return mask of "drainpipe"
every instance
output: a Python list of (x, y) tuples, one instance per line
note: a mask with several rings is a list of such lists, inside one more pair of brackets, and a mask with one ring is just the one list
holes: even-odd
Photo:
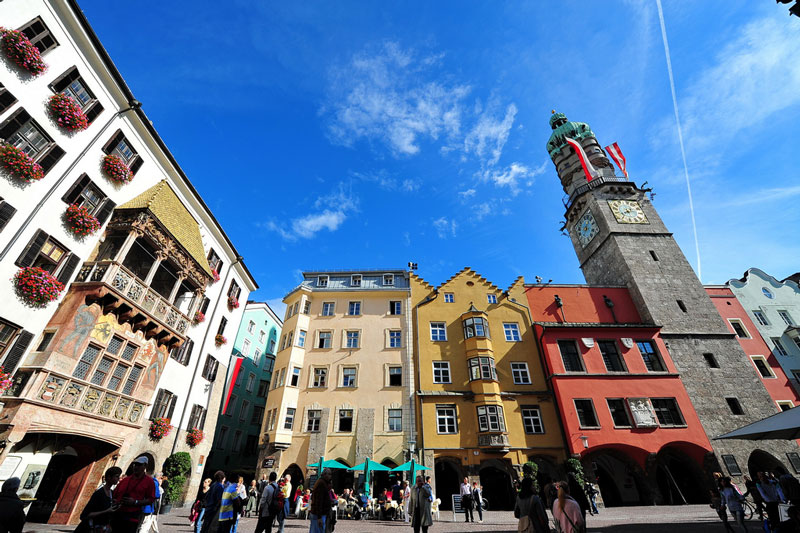
[[(416, 350), (419, 355), (419, 322), (418, 309), (422, 306), (434, 300), (438, 297), (439, 293), (437, 289), (434, 289), (434, 293), (433, 297), (429, 297), (419, 304), (415, 305), (415, 329), (417, 333), (415, 337)], [(416, 383), (420, 384), (420, 364), (415, 365)], [(423, 446), (417, 446), (417, 449), (420, 454), (421, 462), (423, 457), (422, 453), (424, 452), (424, 442), (422, 442)], [(420, 358), (418, 357), (418, 362)], [(420, 413), (421, 415), (421, 408)]]
[[(209, 320), (199, 349), (194, 371), (192, 375), (188, 391), (191, 392), (197, 376), (200, 362), (203, 358), (204, 349), (211, 329), (211, 320)], [(189, 403), (189, 395), (187, 392), (187, 398), (178, 423), (175, 437), (170, 454), (174, 454), (176, 450), (181, 427), (183, 423)], [(223, 291), (233, 271), (234, 266), (244, 260), (242, 256), (237, 256), (235, 261), (231, 264), (223, 282)], [(219, 303), (223, 298), (221, 295), (215, 302), (210, 316), (214, 317)], [(206, 416), (207, 414), (211, 396), (212, 396), (213, 385), (209, 392), (206, 404)]]
[(22, 224), (17, 230), (0, 253), (0, 261), (3, 260), (10, 250), (30, 224), (33, 219), (42, 207), (53, 194), (80, 161), (115, 120), (124, 113), (131, 110), (138, 111), (142, 106), (141, 102), (134, 100), (129, 100), (129, 107), (116, 112), (108, 122), (101, 128), (90, 142), (85, 147), (64, 173), (59, 177), (51, 187), (38, 202)]

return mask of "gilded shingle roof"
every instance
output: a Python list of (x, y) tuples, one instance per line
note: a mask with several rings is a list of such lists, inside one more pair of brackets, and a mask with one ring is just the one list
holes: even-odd
[(163, 180), (134, 198), (118, 207), (118, 209), (148, 209), (171, 234), (176, 240), (192, 257), (207, 274), (211, 275), (211, 270), (208, 263), (200, 234), (198, 223), (186, 208), (167, 182)]

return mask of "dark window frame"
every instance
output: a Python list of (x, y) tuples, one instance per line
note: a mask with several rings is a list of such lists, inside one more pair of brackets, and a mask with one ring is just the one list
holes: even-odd
[[(90, 124), (103, 112), (103, 107), (99, 102), (94, 93), (79, 72), (77, 66), (72, 66), (49, 84), (49, 88), (56, 94), (65, 94), (72, 97), (78, 103)], [(79, 98), (72, 94), (73, 90), (68, 91), (71, 87), (76, 82), (81, 86), (89, 98), (88, 102), (84, 102)]]
[[(2, 141), (16, 146), (17, 144), (11, 140), (14, 135), (19, 135), (19, 138), (24, 140), (26, 145), (30, 147), (34, 153), (29, 155), (34, 161), (40, 165), (45, 176), (66, 153), (53, 139), (37, 121), (21, 106), (15, 111), (4, 121), (0, 125), (0, 138)], [(31, 140), (19, 131), (30, 125), (38, 133), (45, 142), (40, 149), (31, 144)]]
[[(581, 352), (580, 347), (575, 339), (562, 339), (557, 341), (557, 346), (558, 346), (565, 372), (585, 373), (586, 369)], [(574, 350), (574, 353), (569, 353), (565, 354), (565, 350), (563, 348), (568, 346)], [(579, 369), (569, 368), (575, 366), (581, 367)]]
[[(650, 400), (657, 418), (661, 427), (685, 427), (686, 423), (679, 406), (676, 398), (651, 398)], [(675, 420), (670, 424), (669, 419)]]
[[(42, 55), (59, 46), (59, 44), (48, 27), (40, 16), (33, 19), (17, 29), (22, 32), (28, 39), (39, 51)], [(41, 25), (41, 29), (36, 28), (37, 24)]]
[[(606, 398), (607, 406), (615, 428), (629, 428), (633, 427), (632, 419), (628, 410), (628, 405), (624, 398)], [(618, 417), (615, 413), (624, 415), (624, 420), (619, 420)], [(611, 406), (613, 401), (617, 406)]]
[[(601, 427), (593, 401), (591, 398), (574, 398), (573, 403), (580, 428), (595, 429)], [(587, 419), (586, 414), (591, 414), (592, 420)], [(583, 404), (581, 406), (576, 402), (588, 402), (588, 404)], [(580, 416), (583, 412), (584, 416)]]
[[(616, 341), (610, 339), (596, 340), (597, 346), (601, 353), (605, 368), (609, 372), (628, 372), (623, 356), (619, 349)], [(608, 349), (613, 347), (613, 351)]]
[[(110, 155), (118, 155), (128, 167), (132, 174), (136, 174), (143, 163), (143, 159), (125, 136), (121, 129), (118, 129), (112, 136), (102, 149), (105, 154)], [(120, 149), (120, 145), (124, 144), (132, 154), (130, 157), (126, 156), (123, 150)]]
[(0, 82), (0, 115), (12, 107), (18, 101), (16, 97)]
[[(663, 372), (668, 371), (655, 341), (650, 339), (634, 340), (639, 351), (646, 368), (647, 368), (648, 372)], [(642, 345), (648, 345), (652, 351), (642, 351)]]

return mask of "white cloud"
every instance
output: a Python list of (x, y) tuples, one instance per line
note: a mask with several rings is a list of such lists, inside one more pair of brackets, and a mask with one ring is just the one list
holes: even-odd
[(501, 169), (492, 169), (484, 171), (482, 175), (482, 179), (493, 183), (498, 187), (508, 187), (512, 195), (517, 195), (520, 191), (521, 185), (530, 186), (534, 177), (545, 172), (547, 162), (534, 169), (532, 169), (518, 162), (515, 162), (505, 168)]
[(432, 221), (433, 226), (436, 230), (439, 237), (446, 240), (449, 236), (456, 237), (457, 223), (453, 220), (449, 220), (445, 217), (439, 217), (441, 218)]
[(475, 196), (476, 192), (475, 188), (471, 188), (464, 191), (462, 191), (458, 192), (459, 196), (460, 196), (464, 199), (466, 199)]
[(407, 179), (402, 181), (401, 187), (403, 191), (409, 192), (413, 192), (419, 189), (420, 185), (419, 181), (411, 179)]
[(466, 152), (473, 152), (484, 162), (491, 166), (498, 162), (512, 126), (517, 112), (516, 106), (512, 103), (507, 106), (505, 116), (501, 119), (493, 114), (494, 106), (489, 106), (481, 112), (478, 108), (480, 115), (477, 122), (467, 135), (464, 141), (464, 148)]
[(288, 225), (279, 224), (274, 221), (270, 221), (263, 225), (269, 230), (277, 233), (284, 239), (288, 241), (295, 241), (299, 239), (310, 239), (323, 230), (336, 231), (347, 218), (349, 212), (357, 211), (359, 201), (344, 183), (340, 183), (336, 190), (327, 195), (318, 197), (313, 204), (316, 211), (291, 220)]
[(492, 208), (489, 202), (485, 202), (476, 206), (475, 212), (475, 216), (478, 221), (482, 220), (491, 212)]

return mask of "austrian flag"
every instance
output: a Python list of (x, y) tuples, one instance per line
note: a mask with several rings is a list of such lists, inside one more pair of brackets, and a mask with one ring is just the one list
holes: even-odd
[(626, 178), (628, 178), (628, 174), (626, 170), (626, 160), (619, 147), (616, 142), (611, 145), (605, 147), (605, 150), (610, 157), (612, 158)]
[(588, 182), (590, 182), (593, 178), (597, 178), (599, 174), (589, 160), (587, 155), (579, 142), (571, 138), (565, 137), (565, 141), (575, 150), (579, 158)]

